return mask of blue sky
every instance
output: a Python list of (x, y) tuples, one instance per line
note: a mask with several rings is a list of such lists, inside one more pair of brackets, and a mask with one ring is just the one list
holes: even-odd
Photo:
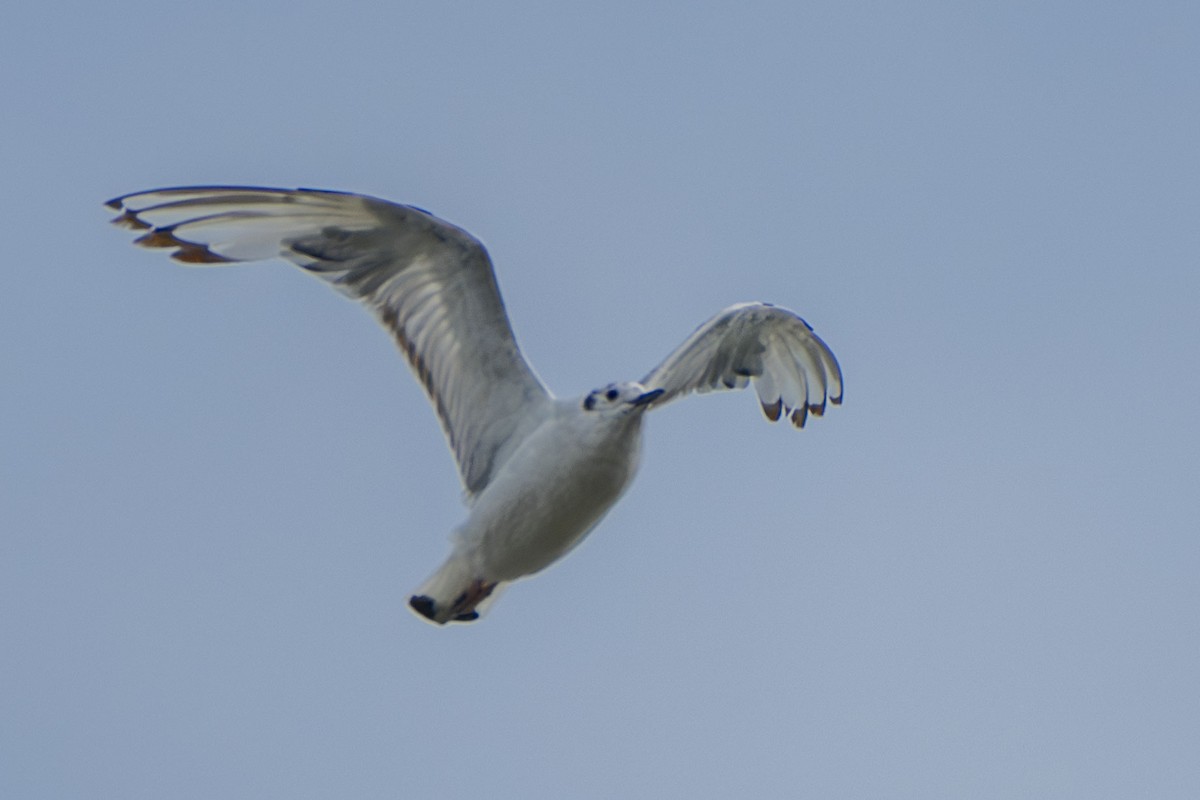
[[(398, 797), (1194, 797), (1200, 794), (1200, 542), (1200, 376), (1199, 12), (1194, 3), (607, 3), (244, 3), (45, 3), (6, 10), (0, 30), (0, 159), (9, 280), (0, 311), (0, 796), (25, 798)], [(488, 244), (517, 335), (540, 376), (562, 396), (644, 374), (710, 314), (734, 301), (764, 299), (798, 310), (836, 352), (846, 373), (846, 403), (800, 433), (764, 422), (751, 393), (709, 396), (675, 404), (649, 418), (642, 473), (629, 494), (577, 552), (536, 579), (513, 587), (480, 625), (434, 630), (405, 611), (406, 596), (441, 560), (463, 511), (453, 464), (426, 401), (387, 337), (355, 306), (283, 264), (185, 270), (107, 225), (103, 200), (137, 189), (205, 182), (356, 190), (422, 206), (471, 231)]]

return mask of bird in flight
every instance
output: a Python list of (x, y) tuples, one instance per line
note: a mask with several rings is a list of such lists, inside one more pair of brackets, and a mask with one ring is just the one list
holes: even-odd
[(467, 232), (420, 209), (357, 194), (320, 190), (214, 186), (157, 189), (117, 197), (106, 204), (119, 213), (112, 222), (140, 232), (139, 246), (171, 249), (174, 260), (193, 265), (216, 265), (281, 258), (319, 278), (367, 308), (392, 335), (432, 402), (458, 466), (470, 514), (453, 532), (449, 558), (410, 596), (410, 609), (433, 624), (472, 622), (494, 601), (503, 586), (546, 568), (578, 545), (622, 495), (637, 471), (644, 414), (688, 393), (755, 387), (763, 412), (773, 422), (785, 417), (796, 429), (842, 400), (842, 377), (836, 357), (803, 319), (787, 309), (759, 302), (732, 305), (706, 321), (642, 380), (610, 383), (576, 399), (557, 399), (536, 376), (517, 346), (485, 247)]

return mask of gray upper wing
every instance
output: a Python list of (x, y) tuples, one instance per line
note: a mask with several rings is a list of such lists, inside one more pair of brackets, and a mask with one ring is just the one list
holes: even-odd
[(121, 213), (113, 222), (145, 232), (136, 242), (144, 246), (174, 248), (173, 258), (190, 264), (218, 264), (280, 257), (296, 264), (367, 307), (392, 334), (432, 401), (456, 459), (468, 497), (481, 491), (552, 400), (549, 393), (526, 362), (515, 341), (485, 248), (474, 237), (422, 210), (356, 194), (311, 190), (288, 190), (242, 187), (194, 187), (155, 190), (118, 197), (107, 204)]
[(656, 407), (688, 393), (743, 388), (753, 381), (765, 414), (773, 421), (786, 414), (796, 427), (803, 427), (809, 413), (822, 415), (827, 403), (836, 405), (842, 402), (842, 374), (834, 354), (804, 320), (789, 310), (763, 303), (742, 303), (725, 309), (703, 324), (664, 361), (640, 381), (649, 390), (661, 389), (665, 392), (653, 402)]

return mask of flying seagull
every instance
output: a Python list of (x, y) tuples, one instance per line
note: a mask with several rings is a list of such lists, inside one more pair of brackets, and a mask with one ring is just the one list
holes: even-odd
[(576, 399), (558, 399), (543, 385), (518, 349), (485, 247), (467, 232), (423, 210), (357, 194), (321, 190), (215, 186), (158, 189), (117, 197), (106, 204), (120, 213), (112, 222), (141, 232), (137, 245), (173, 249), (173, 259), (196, 266), (282, 258), (313, 274), (371, 311), (394, 338), (431, 400), (457, 463), (470, 515), (453, 533), (450, 557), (413, 594), (408, 605), (424, 619), (437, 624), (475, 621), (507, 584), (546, 568), (577, 546), (621, 496), (637, 470), (644, 413), (693, 392), (744, 388), (753, 382), (764, 414), (773, 422), (785, 417), (797, 428), (842, 400), (842, 376), (834, 354), (801, 317), (783, 308), (760, 302), (731, 305), (706, 322), (640, 381), (611, 383)]

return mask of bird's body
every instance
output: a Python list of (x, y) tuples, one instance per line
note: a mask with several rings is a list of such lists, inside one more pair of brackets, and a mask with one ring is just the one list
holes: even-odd
[(413, 594), (409, 605), (425, 619), (438, 624), (473, 621), (505, 584), (540, 571), (573, 549), (622, 495), (637, 471), (645, 412), (686, 393), (755, 386), (764, 412), (772, 421), (786, 415), (796, 427), (841, 399), (841, 375), (835, 357), (804, 321), (791, 312), (762, 302), (730, 306), (696, 330), (675, 352), (639, 382), (613, 383), (574, 400), (555, 399), (531, 370), (516, 346), (484, 247), (465, 232), (421, 210), (359, 195), (332, 192), (231, 187), (197, 187), (149, 191), (117, 198), (108, 204), (123, 213), (113, 222), (145, 232), (139, 245), (175, 248), (174, 258), (189, 264), (218, 264), (280, 257), (297, 264), (369, 308), (395, 338), (434, 404), (463, 479), (470, 515), (453, 533), (449, 559)]
[(469, 615), (475, 610), (455, 601), (474, 579), (488, 586), (503, 584), (540, 571), (573, 549), (619, 499), (636, 473), (639, 461), (644, 407), (635, 408), (616, 419), (585, 412), (578, 402), (556, 402), (552, 412), (523, 442), (476, 499), (465, 522), (453, 533), (453, 552), (440, 569), (416, 591), (416, 596), (432, 598), (438, 622)]

